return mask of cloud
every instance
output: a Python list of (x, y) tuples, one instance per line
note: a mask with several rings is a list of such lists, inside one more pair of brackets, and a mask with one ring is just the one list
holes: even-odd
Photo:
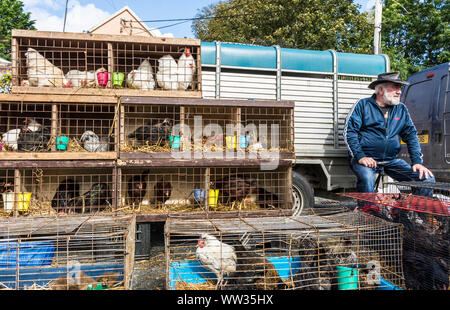
[[(37, 30), (46, 31), (63, 31), (65, 5), (61, 6), (60, 1), (50, 0), (23, 0), (25, 11), (31, 12), (31, 19), (36, 21), (35, 26)], [(96, 7), (93, 3), (82, 5), (76, 0), (69, 0), (68, 5), (68, 9), (66, 21), (65, 31), (70, 32), (82, 32), (88, 30), (97, 25), (102, 21), (110, 17), (112, 13), (108, 12)], [(173, 33), (162, 33), (157, 28), (152, 28), (153, 33), (160, 37), (173, 37)]]
[[(64, 8), (58, 7), (54, 0), (24, 0), (25, 10), (31, 12), (31, 19), (35, 20), (35, 26), (37, 30), (48, 31), (62, 31), (64, 22)], [(77, 1), (69, 1), (65, 31), (70, 32), (83, 32), (84, 30), (88, 30), (111, 15), (111, 13), (101, 10), (91, 3), (86, 5), (82, 5)]]

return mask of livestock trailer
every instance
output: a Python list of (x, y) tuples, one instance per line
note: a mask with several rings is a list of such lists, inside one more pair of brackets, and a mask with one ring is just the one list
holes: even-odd
[(295, 207), (300, 209), (313, 203), (314, 189), (322, 189), (328, 191), (355, 187), (356, 179), (347, 162), (348, 153), (342, 134), (347, 114), (351, 108), (360, 98), (369, 97), (373, 93), (367, 86), (379, 74), (390, 70), (390, 62), (387, 55), (374, 55), (343, 53), (332, 50), (320, 51), (249, 45), (220, 42), (201, 42), (202, 81), (202, 98), (257, 100), (290, 100), (295, 102), (294, 117), (294, 137), (295, 153), (293, 177), (293, 191)]

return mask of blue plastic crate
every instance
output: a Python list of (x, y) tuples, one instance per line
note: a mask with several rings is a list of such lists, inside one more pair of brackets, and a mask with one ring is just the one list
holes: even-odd
[[(217, 280), (216, 275), (205, 268), (197, 261), (183, 261), (179, 262), (174, 262), (169, 265), (169, 287), (171, 290), (175, 289), (176, 283), (180, 281), (193, 284), (205, 283), (209, 280)], [(301, 267), (300, 258), (294, 257), (267, 257), (267, 259), (274, 265), (281, 279), (289, 279), (291, 275), (296, 274)]]

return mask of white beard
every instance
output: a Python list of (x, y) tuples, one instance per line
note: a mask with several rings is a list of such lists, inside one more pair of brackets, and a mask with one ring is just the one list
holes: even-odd
[(397, 97), (393, 95), (388, 95), (385, 91), (383, 94), (383, 98), (384, 104), (391, 106), (398, 105), (399, 103), (399, 97)]

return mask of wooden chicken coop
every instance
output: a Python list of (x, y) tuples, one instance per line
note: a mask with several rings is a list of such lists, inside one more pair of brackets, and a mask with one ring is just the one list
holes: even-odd
[[(450, 272), (449, 267), (450, 259), (449, 255), (450, 201), (450, 184), (438, 182), (434, 183), (424, 182), (404, 181), (389, 183), (390, 193), (347, 193), (342, 195), (359, 201), (372, 206), (372, 210), (378, 210), (373, 214), (388, 221), (401, 224), (404, 228), (402, 259), (406, 288), (416, 290), (448, 290)], [(425, 190), (431, 191), (431, 197), (418, 196), (419, 190)]]
[(84, 96), (80, 97), (49, 95), (29, 95), (1, 94), (0, 99), (0, 131), (2, 135), (2, 152), (0, 152), (0, 161), (24, 159), (30, 160), (39, 159), (54, 160), (77, 159), (95, 159), (114, 160), (118, 151), (118, 130), (117, 99), (103, 97), (103, 101), (93, 96)]
[(0, 218), (0, 234), (2, 241), (0, 241), (0, 281), (2, 289), (55, 290), (63, 290), (74, 289), (83, 290), (101, 287), (105, 289), (129, 289), (131, 282), (131, 277), (134, 259), (135, 217), (131, 215), (118, 215), (116, 216), (79, 216), (57, 217), (52, 216), (38, 217)]
[(131, 96), (186, 97), (201, 98), (201, 63), (200, 40), (194, 39), (187, 39), (112, 35), (77, 33), (34, 31), (30, 30), (12, 30), (12, 65), (13, 93), (38, 94), (66, 94), (108, 96)]
[(253, 218), (239, 217), (224, 219), (193, 219), (169, 218), (165, 225), (166, 251), (166, 288), (173, 290), (221, 289), (244, 290), (254, 289), (275, 290), (291, 289), (300, 290), (391, 290), (404, 288), (404, 283), (401, 258), (402, 230), (401, 225), (387, 222), (366, 214), (346, 211), (319, 215), (315, 214), (287, 217), (275, 217)]

